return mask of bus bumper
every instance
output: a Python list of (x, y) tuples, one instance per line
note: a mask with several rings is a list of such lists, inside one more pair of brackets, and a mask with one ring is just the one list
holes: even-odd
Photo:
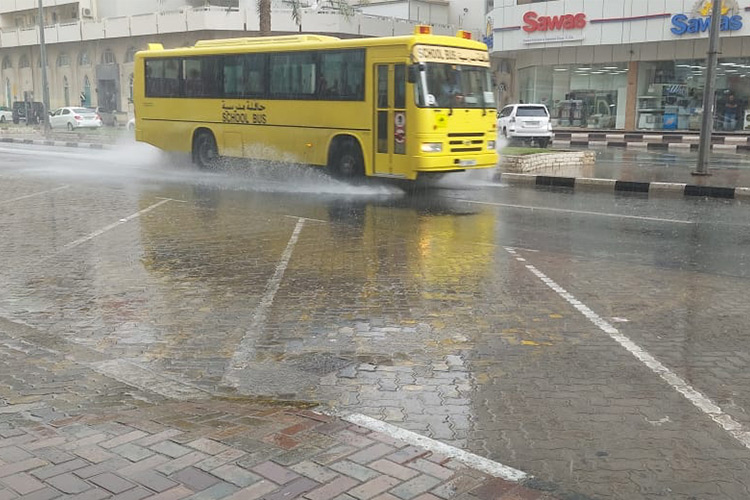
[(422, 156), (414, 158), (415, 166), (414, 170), (418, 172), (443, 172), (458, 171), (472, 169), (491, 168), (497, 166), (498, 162), (498, 155), (494, 152), (488, 152), (486, 153), (462, 156), (457, 156), (453, 155), (428, 157)]

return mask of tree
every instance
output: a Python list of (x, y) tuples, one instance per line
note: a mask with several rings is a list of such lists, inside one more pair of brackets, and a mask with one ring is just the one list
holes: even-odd
[(259, 29), (261, 36), (269, 36), (271, 33), (271, 0), (257, 0), (257, 8), (259, 16)]
[[(259, 27), (261, 36), (268, 36), (271, 32), (271, 0), (257, 0), (257, 5), (260, 27)], [(347, 18), (351, 17), (354, 13), (355, 9), (349, 2), (349, 0), (321, 0), (314, 3), (319, 7), (327, 8), (338, 11)], [(291, 14), (292, 18), (300, 29), (302, 25), (302, 11), (303, 9), (302, 0), (285, 0), (290, 5), (292, 10)], [(360, 0), (357, 5), (366, 5), (369, 0)]]

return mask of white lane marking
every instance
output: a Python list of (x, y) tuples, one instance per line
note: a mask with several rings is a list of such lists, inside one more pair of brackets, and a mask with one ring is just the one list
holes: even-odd
[(509, 248), (515, 250), (522, 250), (528, 252), (536, 253), (540, 253), (540, 250), (532, 249), (521, 247), (506, 247), (506, 249)]
[(0, 201), (0, 205), (5, 204), (13, 203), (14, 202), (36, 197), (41, 196), (62, 190), (67, 189), (71, 186), (65, 185), (59, 187), (39, 192), (34, 193), (27, 195), (7, 200)]
[[(652, 371), (659, 376), (697, 408), (708, 416), (729, 434), (750, 450), (750, 433), (738, 422), (724, 412), (720, 406), (694, 388), (682, 378), (673, 372), (654, 357), (609, 323), (534, 266), (526, 264), (525, 267), (611, 338), (618, 343)], [(510, 249), (506, 249), (511, 255), (516, 253)]]
[(328, 221), (317, 219), (292, 215), (284, 215), (284, 217), (296, 219), (302, 219), (302, 220), (315, 222), (328, 223)]
[(45, 404), (38, 402), (39, 403), (21, 404), (10, 404), (6, 406), (0, 407), (0, 414), (4, 415), (21, 413), (45, 407)]
[(123, 218), (116, 222), (102, 228), (63, 246), (57, 253), (69, 250), (89, 241), (117, 227), (141, 216), (155, 209), (164, 204), (169, 203), (172, 199), (165, 199), (140, 211)]
[(222, 381), (228, 385), (238, 386), (239, 380), (239, 372), (245, 369), (252, 360), (254, 350), (254, 345), (261, 330), (266, 323), (267, 315), (273, 303), (275, 296), (278, 291), (285, 272), (291, 259), (293, 251), (306, 220), (305, 218), (298, 218), (297, 223), (273, 275), (268, 282), (264, 293), (254, 313), (250, 324), (245, 334), (234, 353)]
[(544, 211), (566, 213), (580, 215), (585, 215), (605, 217), (625, 219), (645, 221), (656, 222), (665, 222), (669, 223), (691, 225), (696, 222), (683, 220), (638, 216), (588, 211), (583, 211), (567, 209), (546, 207), (539, 207), (491, 202), (485, 202), (470, 200), (454, 198), (458, 201), (467, 203), (525, 210), (534, 211)]
[(395, 426), (362, 414), (352, 413), (337, 413), (333, 415), (353, 424), (384, 434), (392, 438), (426, 450), (446, 456), (466, 466), (496, 477), (515, 482), (519, 482), (530, 477), (527, 473), (435, 440)]

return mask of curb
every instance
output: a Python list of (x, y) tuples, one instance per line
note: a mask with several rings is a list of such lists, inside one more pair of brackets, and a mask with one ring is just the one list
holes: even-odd
[(691, 198), (700, 197), (745, 200), (750, 200), (750, 187), (728, 187), (693, 185), (682, 183), (620, 181), (612, 179), (560, 177), (527, 174), (507, 173), (502, 173), (498, 176), (500, 181), (510, 185), (530, 187), (558, 187), (571, 189), (575, 191), (621, 193), (635, 193), (644, 194), (650, 197), (684, 197)]
[(0, 137), (0, 143), (7, 143), (31, 145), (76, 148), (103, 150), (110, 149), (111, 146), (104, 144), (64, 141), (42, 140), (14, 138)]
[[(551, 146), (567, 148), (572, 147), (603, 148), (621, 148), (644, 151), (681, 152), (697, 152), (699, 149), (699, 143), (688, 142), (676, 143), (644, 141), (640, 142), (632, 141), (627, 142), (622, 140), (581, 140), (555, 139), (551, 142)], [(750, 145), (742, 144), (724, 144), (712, 143), (711, 148), (712, 152), (737, 153), (750, 151)]]

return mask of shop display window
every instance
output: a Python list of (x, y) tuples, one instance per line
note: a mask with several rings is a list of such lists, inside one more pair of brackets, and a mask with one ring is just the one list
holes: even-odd
[[(704, 60), (677, 60), (679, 61), (641, 62), (639, 68), (636, 127), (645, 130), (700, 130), (703, 110), (703, 97), (706, 69)], [(720, 131), (750, 130), (750, 117), (748, 113), (748, 101), (750, 97), (750, 59), (746, 58), (720, 59), (717, 76), (714, 129)]]
[(522, 102), (545, 104), (550, 110), (553, 126), (593, 129), (623, 129), (625, 125), (625, 118), (627, 91), (627, 64), (612, 63), (597, 65), (563, 65), (552, 67), (533, 67), (519, 70), (519, 80), (520, 94)]

